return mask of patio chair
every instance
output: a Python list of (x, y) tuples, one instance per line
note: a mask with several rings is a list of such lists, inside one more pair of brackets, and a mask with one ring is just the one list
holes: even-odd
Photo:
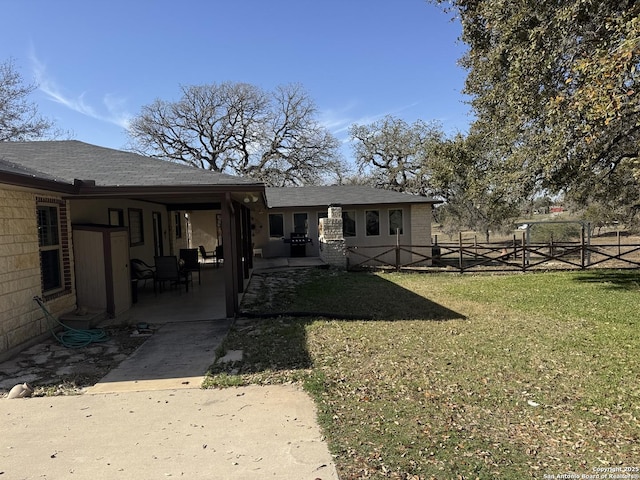
[(155, 263), (156, 271), (155, 282), (160, 283), (160, 292), (162, 292), (164, 283), (168, 281), (170, 286), (177, 285), (180, 290), (180, 283), (184, 283), (188, 293), (188, 283), (186, 274), (180, 271), (178, 264), (178, 259), (174, 256), (155, 256)]
[(200, 264), (198, 260), (198, 249), (180, 249), (179, 255), (182, 262), (181, 269), (184, 273), (190, 277), (192, 285), (192, 272), (198, 272), (199, 278), (199, 284), (201, 284), (201, 273)]
[(144, 280), (144, 286), (146, 286), (146, 282), (150, 279), (153, 280), (154, 286), (154, 291), (156, 286), (155, 279), (155, 271), (154, 267), (150, 266), (140, 259), (135, 258), (130, 260), (131, 270), (131, 276), (132, 280), (137, 280), (139, 281)]
[(216, 265), (216, 267), (219, 267), (219, 263), (224, 259), (223, 252), (223, 247), (222, 245), (218, 245), (215, 249)]
[(219, 267), (219, 263), (223, 258), (223, 252), (222, 245), (217, 245), (214, 252), (206, 252), (205, 247), (201, 245), (199, 247), (200, 253), (205, 264), (207, 259), (214, 259), (217, 268)]
[(204, 246), (200, 244), (199, 249), (199, 251), (204, 263), (209, 259), (211, 259), (215, 260), (215, 252), (207, 252)]

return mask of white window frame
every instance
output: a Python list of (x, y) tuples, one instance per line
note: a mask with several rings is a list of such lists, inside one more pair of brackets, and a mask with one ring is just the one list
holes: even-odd
[[(277, 239), (283, 238), (285, 234), (284, 215), (283, 213), (270, 213), (269, 212), (268, 217), (269, 238), (279, 238)], [(274, 235), (271, 228), (271, 219), (272, 215), (274, 217), (278, 216), (281, 218), (282, 226), (282, 231), (280, 235)]]
[[(37, 207), (38, 215), (37, 219), (38, 229), (38, 234), (39, 256), (40, 260), (43, 295), (49, 295), (64, 291), (65, 287), (64, 275), (62, 235), (60, 224), (60, 206), (54, 203), (38, 202)], [(58, 267), (57, 273), (58, 279), (56, 286), (45, 290), (43, 266), (43, 252), (57, 251)], [(55, 209), (56, 218), (55, 225), (47, 225), (47, 227), (55, 226), (57, 243), (47, 244), (43, 245), (42, 228), (44, 227), (40, 223), (40, 209)]]
[(389, 235), (392, 236), (396, 236), (396, 232), (392, 231), (391, 218), (391, 213), (395, 211), (399, 211), (401, 212), (401, 216), (400, 235), (404, 235), (404, 228), (405, 230), (404, 224), (405, 220), (404, 209), (400, 208), (394, 208), (388, 210), (388, 227)]
[[(352, 238), (357, 237), (358, 228), (357, 227), (357, 214), (355, 210), (343, 210), (342, 214), (343, 216), (343, 236), (346, 238)], [(344, 220), (347, 215), (353, 215), (354, 232), (351, 236), (351, 234), (348, 235), (346, 230), (345, 229), (347, 222)]]
[(144, 226), (144, 211), (140, 208), (128, 208), (129, 233), (130, 237), (130, 247), (145, 245)]
[[(293, 212), (292, 215), (292, 227), (293, 225), (292, 231), (296, 233), (304, 233), (306, 237), (307, 235), (308, 237), (309, 227), (309, 214), (306, 212)], [(296, 217), (301, 217), (304, 216), (304, 232), (296, 232)]]
[[(376, 209), (374, 210), (365, 210), (365, 236), (370, 237), (379, 237), (380, 235), (381, 228), (380, 215), (380, 210)], [(377, 233), (369, 233), (369, 214), (371, 213), (376, 213), (377, 215)]]

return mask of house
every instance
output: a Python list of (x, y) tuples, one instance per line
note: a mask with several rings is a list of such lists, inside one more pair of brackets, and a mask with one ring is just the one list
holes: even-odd
[(41, 296), (52, 315), (59, 316), (91, 302), (115, 317), (132, 306), (130, 261), (133, 257), (153, 265), (156, 256), (176, 255), (181, 248), (193, 248), (203, 244), (208, 252), (224, 244), (225, 315), (233, 318), (239, 311), (238, 299), (251, 273), (255, 253), (264, 257), (320, 256), (319, 224), (330, 212), (340, 211), (340, 236), (353, 255), (364, 251), (383, 260), (391, 255), (389, 245), (411, 245), (401, 252), (402, 262), (426, 263), (431, 253), (431, 209), (436, 200), (363, 186), (267, 188), (259, 182), (75, 141), (42, 141), (38, 142), (0, 142), (0, 358), (10, 356), (31, 341), (48, 334), (48, 320), (32, 298)]
[[(299, 256), (316, 256), (320, 255), (319, 230), (320, 219), (328, 216), (328, 206), (337, 205), (342, 208), (343, 232), (346, 247), (354, 253), (357, 246), (363, 257), (351, 261), (360, 263), (368, 258), (381, 255), (380, 260), (394, 262), (395, 252), (388, 252), (389, 248), (399, 244), (412, 246), (411, 250), (401, 251), (402, 263), (419, 262), (431, 254), (431, 229), (433, 205), (440, 202), (431, 198), (413, 195), (359, 185), (342, 185), (338, 186), (321, 186), (266, 188), (266, 207), (251, 210), (251, 229), (255, 251), (266, 257)], [(302, 237), (302, 242), (291, 238), (296, 236)]]
[(265, 208), (264, 184), (253, 181), (76, 141), (43, 141), (39, 142), (0, 142), (0, 356), (8, 356), (29, 341), (49, 332), (46, 318), (33, 299), (34, 295), (43, 298), (49, 311), (56, 316), (74, 309), (88, 289), (100, 289), (105, 309), (114, 316), (131, 306), (130, 258), (138, 258), (152, 264), (155, 256), (175, 255), (180, 248), (190, 246), (188, 235), (191, 230), (189, 214), (198, 216), (200, 224), (211, 223), (203, 230), (220, 232), (225, 248), (224, 276), (227, 317), (238, 313), (238, 298), (252, 266), (249, 205), (243, 200), (250, 198), (252, 208)]

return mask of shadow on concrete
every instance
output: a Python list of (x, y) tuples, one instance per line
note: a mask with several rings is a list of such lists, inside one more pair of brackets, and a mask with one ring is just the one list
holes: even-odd
[(189, 388), (199, 388), (207, 370), (215, 358), (217, 350), (224, 340), (231, 325), (231, 320), (219, 320), (173, 323), (164, 324), (143, 344), (132, 354), (104, 377), (95, 385), (89, 389), (87, 393), (109, 393), (113, 392)]

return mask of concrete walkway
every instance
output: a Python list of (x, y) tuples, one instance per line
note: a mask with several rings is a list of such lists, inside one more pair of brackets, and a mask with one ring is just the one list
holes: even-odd
[(130, 391), (141, 391), (200, 387), (207, 369), (214, 361), (216, 351), (223, 341), (231, 324), (230, 320), (208, 320), (191, 322), (169, 323), (163, 325), (143, 344), (130, 356), (121, 363), (94, 386), (86, 390), (88, 394)]
[(218, 390), (202, 390), (199, 385), (229, 327), (228, 320), (166, 323), (133, 354), (83, 395), (0, 400), (0, 478), (13, 479), (160, 479), (171, 478), (245, 480), (270, 478), (286, 480), (338, 480), (336, 469), (317, 424), (315, 405), (307, 394), (295, 386), (248, 387)]

